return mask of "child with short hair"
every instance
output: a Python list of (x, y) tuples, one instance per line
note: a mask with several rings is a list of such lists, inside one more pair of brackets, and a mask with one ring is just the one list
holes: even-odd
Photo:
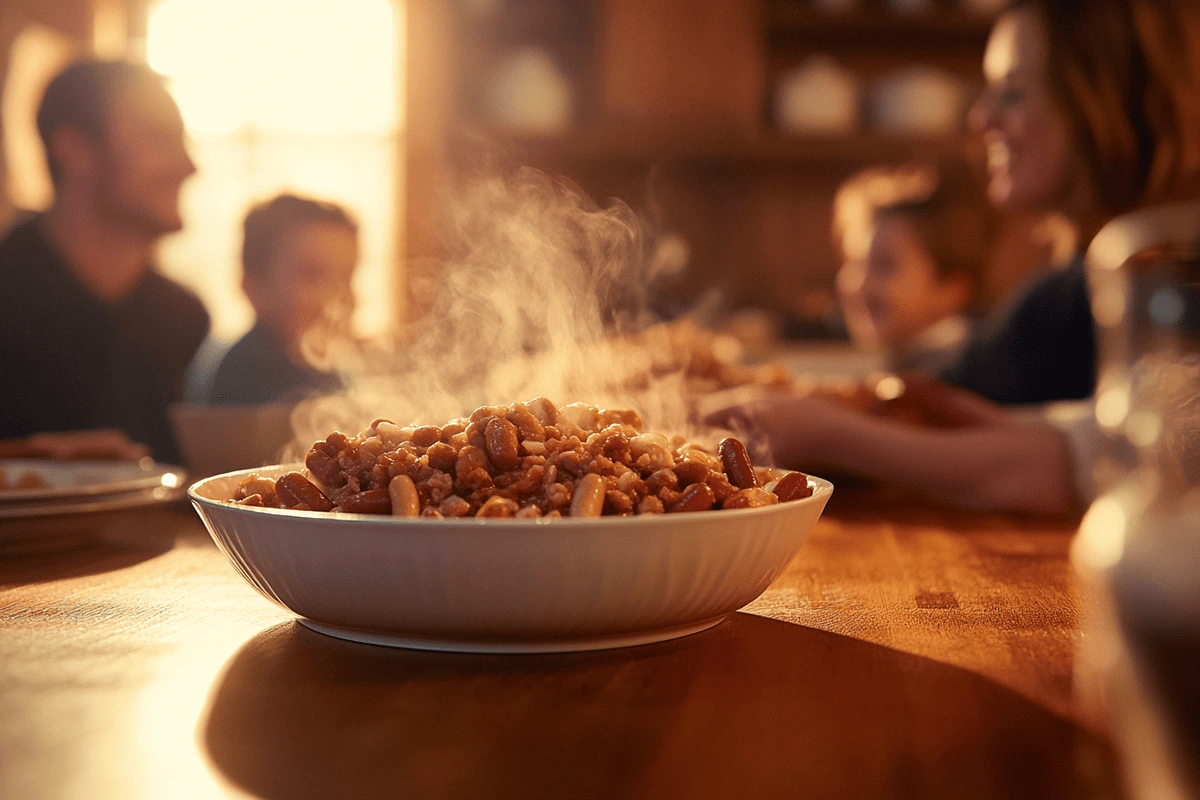
[(322, 324), (338, 325), (347, 322), (354, 305), (350, 284), (358, 259), (358, 225), (346, 210), (335, 204), (285, 193), (252, 208), (245, 218), (242, 254), (243, 288), (256, 312), (256, 325), (229, 350), (216, 370), (210, 395), (210, 403), (261, 403), (296, 400), (305, 396), (337, 391), (343, 385), (336, 373), (319, 370), (305, 362), (300, 348), (306, 335)]
[(978, 292), (994, 221), (982, 186), (962, 167), (910, 164), (894, 168), (877, 167), (860, 172), (841, 186), (835, 200), (834, 235), (844, 258), (836, 280), (838, 295), (851, 338), (864, 349), (883, 349), (890, 369), (935, 374), (956, 359), (971, 331), (968, 315)]

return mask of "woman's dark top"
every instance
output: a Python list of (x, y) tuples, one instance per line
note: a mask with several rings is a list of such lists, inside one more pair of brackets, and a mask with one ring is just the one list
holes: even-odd
[(974, 391), (1000, 404), (1027, 404), (1083, 399), (1093, 395), (1096, 377), (1096, 357), (1095, 334), (1082, 258), (1067, 267), (1041, 276), (1022, 290), (997, 315), (986, 322), (967, 345), (959, 359), (941, 373), (942, 380)]
[(94, 296), (46, 241), (38, 216), (13, 228), (0, 242), (0, 438), (17, 438), (40, 432), (120, 428), (134, 441), (147, 445), (156, 459), (178, 462), (181, 456), (167, 416), (167, 405), (181, 396), (186, 368), (209, 330), (209, 316), (195, 294), (158, 273), (148, 269), (129, 294), (120, 301), (109, 303)]
[(291, 358), (287, 347), (264, 326), (259, 324), (241, 338), (223, 357), (215, 373), (209, 401), (218, 404), (251, 404), (298, 400), (308, 396), (333, 393), (344, 386), (336, 374), (316, 370)]

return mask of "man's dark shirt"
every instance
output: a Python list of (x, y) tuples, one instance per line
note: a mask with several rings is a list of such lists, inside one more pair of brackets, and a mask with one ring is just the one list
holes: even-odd
[(959, 359), (942, 372), (941, 379), (971, 390), (1002, 404), (1027, 404), (1088, 398), (1093, 393), (1096, 379), (1096, 349), (1094, 328), (1082, 259), (1077, 259), (1069, 267), (1046, 274), (1027, 286), (994, 318), (987, 323), (968, 344)]
[(16, 226), (0, 242), (0, 438), (15, 438), (41, 432), (119, 427), (133, 440), (147, 445), (156, 459), (178, 462), (181, 456), (167, 417), (167, 404), (181, 395), (185, 370), (208, 331), (210, 317), (194, 293), (149, 269), (126, 297), (112, 304), (94, 296), (48, 243), (41, 229), (40, 216)]
[(210, 394), (210, 402), (220, 404), (251, 404), (301, 400), (307, 396), (329, 394), (344, 388), (340, 379), (335, 373), (322, 372), (297, 362), (289, 356), (288, 348), (264, 326), (259, 324), (241, 338), (225, 355), (216, 370)]

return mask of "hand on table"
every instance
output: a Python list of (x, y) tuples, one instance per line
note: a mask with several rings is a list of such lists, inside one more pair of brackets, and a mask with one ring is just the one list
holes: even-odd
[(880, 398), (871, 411), (879, 415), (936, 427), (955, 428), (1008, 423), (1009, 417), (1001, 407), (973, 392), (939, 381), (921, 373), (907, 373), (891, 378), (899, 381), (900, 394), (892, 398)]
[(775, 463), (781, 466), (794, 467), (801, 463), (822, 460), (830, 419), (846, 416), (859, 416), (858, 412), (849, 410), (825, 399), (782, 391), (768, 392), (757, 399), (729, 406), (709, 414), (703, 419), (706, 424), (730, 429), (744, 436), (748, 441), (757, 442), (765, 439)]
[(787, 392), (774, 393), (709, 414), (707, 423), (748, 432), (746, 439), (765, 438), (777, 465), (823, 475), (847, 474), (900, 485), (954, 505), (976, 508), (1057, 513), (1069, 511), (1075, 502), (1069, 449), (1061, 434), (1046, 425), (1020, 421), (982, 399), (952, 387), (917, 380), (911, 400), (922, 414), (879, 413), (873, 408)]
[(834, 439), (860, 427), (858, 423), (871, 418), (907, 424), (915, 428), (966, 428), (1008, 424), (1012, 421), (1003, 409), (978, 395), (919, 374), (908, 374), (901, 376), (888, 376), (877, 383), (861, 383), (854, 391), (818, 389), (804, 396), (791, 392), (769, 392), (752, 399), (733, 403), (705, 416), (706, 423), (744, 432), (752, 439), (765, 437), (777, 462), (783, 465), (795, 465), (798, 459), (824, 459), (837, 454), (827, 452), (828, 447), (837, 447)]
[(149, 449), (144, 445), (134, 442), (122, 431), (114, 429), (41, 433), (19, 440), (0, 440), (0, 457), (15, 458), (47, 458), (63, 460), (94, 459), (135, 461), (149, 456)]

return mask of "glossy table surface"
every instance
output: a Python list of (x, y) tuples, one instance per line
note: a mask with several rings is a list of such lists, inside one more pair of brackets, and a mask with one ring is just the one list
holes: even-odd
[[(942, 511), (895, 496), (843, 491), (789, 569), (759, 600), (710, 631), (669, 643), (583, 655), (469, 656), (391, 650), (329, 639), (301, 627), (246, 585), (209, 541), (196, 515), (182, 505), (80, 518), (69, 523), (96, 540), (68, 551), (16, 555), (0, 550), (0, 798), (410, 797), (827, 798), (1061, 798), (1118, 796), (1113, 754), (1104, 739), (1077, 721), (1071, 693), (1072, 658), (1080, 627), (1080, 599), (1066, 557), (1075, 523)], [(33, 538), (65, 522), (0, 521), (0, 542)]]

